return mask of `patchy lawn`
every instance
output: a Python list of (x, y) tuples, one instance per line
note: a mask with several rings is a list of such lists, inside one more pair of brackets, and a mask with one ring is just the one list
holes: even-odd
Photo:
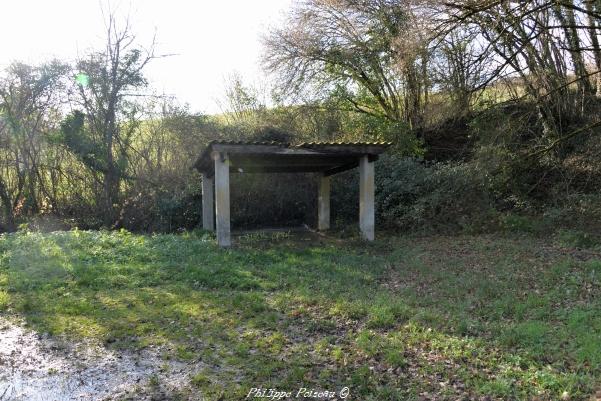
[[(113, 350), (137, 351), (151, 347), (161, 347), (163, 360), (175, 360), (206, 367), (191, 375), (175, 399), (201, 393), (208, 399), (243, 400), (253, 387), (295, 392), (301, 387), (318, 390), (338, 391), (349, 386), (351, 400), (438, 400), (479, 399), (590, 400), (601, 387), (601, 254), (572, 249), (529, 237), (475, 236), (382, 239), (370, 245), (352, 241), (327, 240), (303, 244), (284, 238), (272, 243), (248, 236), (236, 250), (218, 250), (210, 236), (199, 234), (140, 236), (122, 232), (90, 232), (74, 231), (53, 234), (25, 233), (0, 236), (0, 313), (25, 319), (31, 329), (54, 336), (97, 342)], [(160, 376), (151, 376), (148, 386), (159, 386)]]

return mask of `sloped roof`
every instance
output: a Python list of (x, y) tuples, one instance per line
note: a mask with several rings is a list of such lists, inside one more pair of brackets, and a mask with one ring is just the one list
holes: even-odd
[(194, 167), (201, 172), (209, 175), (213, 175), (214, 163), (214, 157), (227, 155), (231, 172), (269, 173), (286, 172), (321, 172), (327, 175), (333, 174), (353, 168), (357, 166), (361, 157), (367, 156), (373, 161), (392, 144), (384, 142), (308, 142), (295, 144), (275, 142), (218, 141), (211, 141), (195, 163)]

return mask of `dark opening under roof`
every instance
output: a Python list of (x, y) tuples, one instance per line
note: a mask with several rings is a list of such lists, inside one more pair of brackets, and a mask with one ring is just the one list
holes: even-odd
[(193, 166), (202, 173), (212, 176), (214, 172), (214, 161), (216, 157), (228, 157), (231, 172), (250, 173), (287, 173), (320, 172), (326, 175), (331, 175), (357, 167), (359, 163), (360, 158), (366, 156), (373, 162), (392, 144), (383, 142), (365, 143), (307, 143), (293, 144), (274, 142), (246, 142), (224, 141), (211, 141)]

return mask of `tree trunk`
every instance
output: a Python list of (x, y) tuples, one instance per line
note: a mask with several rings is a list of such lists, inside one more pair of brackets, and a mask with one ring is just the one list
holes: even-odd
[(0, 201), (2, 202), (4, 219), (4, 224), (6, 231), (11, 232), (16, 231), (16, 227), (12, 205), (5, 183), (0, 178)]
[(596, 96), (601, 98), (601, 50), (599, 45), (599, 41), (597, 33), (598, 24), (592, 14), (601, 10), (599, 6), (599, 2), (598, 0), (594, 6), (593, 1), (584, 1), (588, 14), (589, 37), (590, 36), (592, 52), (594, 57), (596, 70), (596, 74), (594, 75), (596, 84)]
[(562, 26), (567, 42), (574, 69), (575, 74), (578, 79), (577, 83), (578, 91), (581, 96), (592, 93), (592, 88), (588, 79), (584, 60), (580, 44), (580, 40), (576, 24), (574, 12), (572, 8), (568, 7), (564, 9), (558, 4), (554, 9), (557, 18)]
[(106, 117), (106, 123), (104, 143), (106, 154), (106, 170), (104, 174), (103, 190), (104, 204), (104, 217), (103, 215), (104, 224), (107, 228), (111, 228), (116, 219), (115, 212), (115, 205), (118, 199), (119, 185), (119, 178), (118, 169), (115, 163), (113, 149), (114, 140), (116, 136), (116, 118), (115, 105), (116, 103), (115, 96), (111, 96), (108, 106)]

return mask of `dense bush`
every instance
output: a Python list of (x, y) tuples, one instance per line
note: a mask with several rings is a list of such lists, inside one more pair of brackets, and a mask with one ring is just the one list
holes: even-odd
[[(462, 229), (478, 231), (491, 228), (496, 222), (493, 196), (487, 176), (473, 164), (463, 163), (433, 163), (413, 158), (406, 158), (393, 155), (384, 155), (376, 164), (376, 201), (378, 226), (391, 229), (440, 231)], [(359, 208), (358, 171), (351, 171), (332, 178), (332, 218), (337, 225), (356, 224)]]
[[(263, 112), (263, 120), (221, 123), (218, 117), (190, 116), (182, 112), (161, 115), (141, 125), (139, 151), (130, 160), (131, 177), (123, 181), (115, 223), (109, 227), (104, 226), (96, 200), (101, 187), (76, 160), (67, 158), (70, 174), (87, 174), (85, 180), (65, 180), (58, 188), (55, 199), (41, 201), (36, 215), (26, 203), (17, 203), (17, 223), (45, 230), (75, 227), (94, 229), (102, 227), (119, 228), (140, 232), (170, 232), (193, 229), (201, 223), (202, 196), (199, 175), (190, 167), (208, 141), (217, 139), (292, 142), (342, 140), (396, 139), (396, 143), (376, 164), (376, 216), (379, 228), (415, 232), (424, 230), (431, 232), (464, 230), (481, 231), (495, 228), (512, 231), (542, 232), (556, 229), (601, 226), (601, 205), (598, 194), (601, 189), (601, 168), (598, 162), (601, 151), (601, 140), (593, 138), (569, 142), (570, 151), (531, 159), (520, 148), (526, 145), (531, 147), (537, 125), (528, 106), (490, 110), (486, 113), (425, 131), (424, 141), (412, 140), (405, 127), (373, 119), (281, 108)], [(314, 227), (316, 222), (317, 177), (313, 174), (277, 174), (271, 175), (233, 174), (231, 199), (232, 227), (238, 229), (308, 225)], [(359, 214), (359, 177), (356, 169), (332, 177), (331, 215), (334, 229), (356, 228)], [(326, 124), (334, 133), (337, 126), (346, 133), (330, 138), (315, 127)], [(302, 118), (293, 116), (293, 112), (306, 113)], [(444, 154), (444, 149), (454, 149), (449, 155)]]
[(481, 231), (495, 222), (490, 220), (494, 214), (494, 203), (484, 174), (473, 165), (465, 163), (428, 163), (411, 158), (398, 159), (391, 157), (386, 157), (381, 160), (377, 182), (378, 213), (384, 223), (390, 226), (418, 230), (443, 230), (456, 228)]

